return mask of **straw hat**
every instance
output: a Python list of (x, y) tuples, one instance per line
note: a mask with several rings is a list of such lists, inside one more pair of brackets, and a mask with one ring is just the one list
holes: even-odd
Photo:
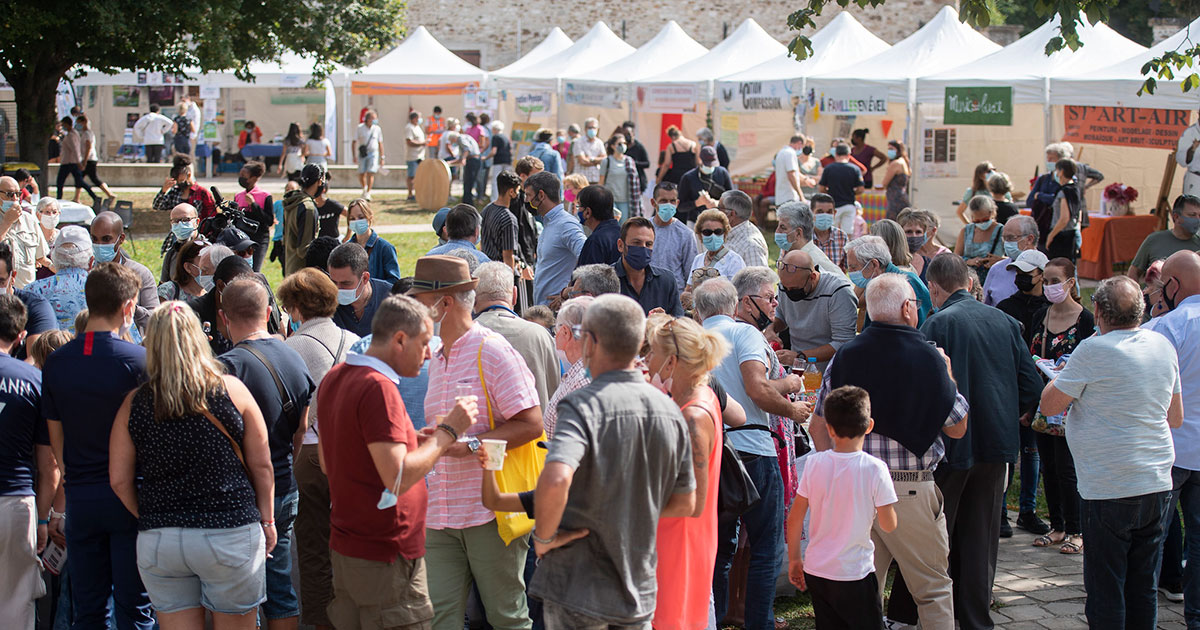
[(420, 257), (416, 263), (411, 288), (406, 292), (409, 296), (426, 293), (455, 293), (475, 289), (478, 280), (472, 278), (466, 261), (455, 256), (439, 255)]

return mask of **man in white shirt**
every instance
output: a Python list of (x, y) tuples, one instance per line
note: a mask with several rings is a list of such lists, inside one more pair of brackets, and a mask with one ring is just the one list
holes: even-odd
[(599, 121), (595, 118), (587, 118), (585, 122), (585, 133), (583, 138), (579, 138), (572, 142), (572, 155), (576, 166), (575, 172), (582, 174), (590, 184), (598, 184), (600, 176), (600, 165), (606, 156), (605, 144), (598, 136)]
[(382, 129), (377, 123), (377, 114), (372, 110), (368, 110), (362, 123), (357, 126), (355, 139), (352, 143), (352, 150), (357, 157), (359, 178), (362, 189), (362, 195), (365, 199), (370, 200), (375, 177), (384, 161), (384, 146)]
[(1184, 168), (1183, 189), (1183, 194), (1200, 195), (1200, 119), (1198, 122), (1191, 125), (1184, 130), (1179, 139), (1175, 158), (1178, 164)]
[(747, 266), (768, 266), (768, 245), (760, 230), (750, 219), (753, 203), (747, 193), (737, 190), (730, 190), (722, 194), (717, 207), (728, 217), (731, 228), (724, 242), (729, 248), (740, 255)]
[(806, 200), (801, 190), (799, 166), (796, 152), (801, 150), (804, 144), (804, 136), (796, 134), (792, 136), (788, 145), (782, 148), (776, 155), (773, 161), (776, 179), (775, 184), (775, 205), (779, 206), (789, 201), (801, 201)]
[(134, 134), (140, 136), (145, 150), (147, 163), (161, 163), (165, 143), (164, 134), (173, 127), (174, 123), (171, 119), (159, 113), (159, 106), (155, 104), (150, 104), (149, 113), (141, 117), (134, 125)]
[(410, 201), (415, 199), (414, 188), (414, 181), (415, 173), (421, 161), (425, 159), (427, 140), (426, 135), (421, 125), (421, 117), (419, 112), (413, 110), (409, 115), (409, 121), (406, 126), (406, 169), (408, 196)]
[(179, 106), (185, 109), (184, 115), (188, 118), (193, 132), (191, 136), (191, 149), (190, 154), (194, 156), (195, 152), (195, 148), (199, 136), (198, 132), (201, 128), (202, 124), (202, 115), (199, 106), (185, 93), (182, 97)]

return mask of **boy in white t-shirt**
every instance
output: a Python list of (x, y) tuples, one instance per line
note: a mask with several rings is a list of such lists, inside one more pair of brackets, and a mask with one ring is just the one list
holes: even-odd
[[(874, 568), (874, 547), (870, 534), (876, 514), (882, 531), (891, 532), (898, 526), (893, 505), (898, 501), (889, 472), (883, 461), (862, 451), (864, 436), (873, 429), (868, 392), (855, 386), (843, 386), (830, 393), (825, 402), (825, 418), (834, 449), (808, 455), (788, 523), (789, 579), (798, 589), (810, 592), (818, 628), (879, 629), (883, 627), (882, 604)], [(804, 519), (811, 503), (808, 545), (801, 559), (801, 538)]]

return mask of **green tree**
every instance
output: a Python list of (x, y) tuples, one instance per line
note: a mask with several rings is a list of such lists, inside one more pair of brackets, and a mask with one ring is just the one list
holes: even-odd
[(17, 107), (18, 151), (22, 159), (46, 166), (49, 137), (55, 122), (56, 85), (73, 68), (87, 67), (106, 73), (128, 70), (183, 72), (187, 67), (210, 71), (234, 70), (240, 79), (253, 79), (247, 68), (252, 61), (278, 59), (287, 49), (314, 59), (318, 79), (330, 73), (335, 61), (357, 68), (372, 51), (392, 45), (402, 36), (405, 0), (198, 0), (179, 2), (152, 0), (48, 0), (46, 5), (4, 0), (0, 6), (0, 71), (14, 90)]
[[(1078, 29), (1085, 18), (1091, 23), (1104, 22), (1129, 38), (1149, 45), (1149, 28), (1146, 21), (1151, 17), (1192, 17), (1200, 7), (1200, 0), (999, 0), (959, 0), (960, 19), (975, 27), (985, 27), (994, 23), (1009, 22), (1023, 24), (1028, 32), (1056, 14), (1060, 16), (1060, 34), (1047, 43), (1046, 55), (1064, 48), (1075, 50), (1086, 43), (1080, 40)], [(1178, 50), (1166, 52), (1143, 65), (1142, 73), (1147, 77), (1137, 94), (1154, 92), (1158, 79), (1175, 80), (1177, 72), (1182, 78), (1182, 88), (1185, 92), (1200, 86), (1200, 75), (1195, 70), (1195, 60), (1200, 57), (1200, 32), (1195, 42), (1188, 42)], [(827, 5), (835, 3), (843, 9), (852, 3), (864, 8), (882, 6), (887, 0), (806, 0), (803, 7), (788, 16), (789, 29), (801, 33), (816, 26), (814, 19)], [(790, 54), (802, 60), (813, 53), (810, 38), (798, 33), (789, 44)]]

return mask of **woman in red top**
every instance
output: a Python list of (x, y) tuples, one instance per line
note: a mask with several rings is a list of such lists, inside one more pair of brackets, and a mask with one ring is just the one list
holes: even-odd
[(722, 337), (705, 330), (693, 320), (660, 315), (647, 321), (647, 340), (650, 350), (645, 359), (652, 383), (672, 397), (680, 407), (692, 440), (693, 465), (697, 490), (696, 511), (689, 517), (660, 519), (657, 534), (657, 603), (652, 625), (656, 630), (701, 630), (708, 625), (712, 578), (718, 542), (717, 511), (718, 487), (722, 448), (722, 416), (716, 395), (708, 384), (709, 372), (716, 367), (730, 350)]

